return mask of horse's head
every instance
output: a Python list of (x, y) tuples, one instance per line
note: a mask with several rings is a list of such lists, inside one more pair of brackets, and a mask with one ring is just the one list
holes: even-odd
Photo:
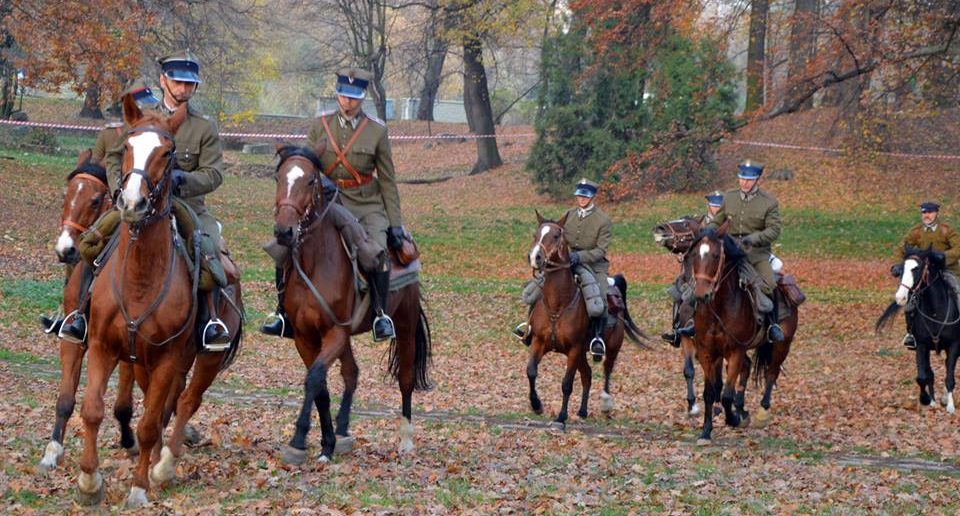
[(907, 246), (905, 250), (906, 257), (903, 264), (903, 269), (900, 279), (900, 284), (895, 294), (895, 300), (898, 305), (904, 306), (912, 292), (929, 282), (932, 271), (944, 269), (944, 258), (943, 254), (932, 250), (931, 248), (923, 249)]
[(699, 231), (700, 225), (698, 221), (692, 217), (686, 216), (679, 219), (669, 221), (658, 224), (653, 230), (653, 234), (655, 243), (662, 245), (672, 253), (677, 254), (685, 254), (690, 248), (692, 243)]
[(121, 192), (118, 202), (122, 220), (132, 224), (143, 222), (169, 207), (171, 188), (171, 171), (174, 161), (175, 142), (174, 136), (187, 116), (187, 104), (183, 102), (171, 116), (166, 117), (156, 112), (142, 113), (132, 96), (128, 94), (123, 97), (124, 120), (129, 128), (125, 141), (125, 149), (121, 172)]
[(67, 176), (67, 187), (61, 215), (61, 231), (55, 246), (55, 251), (60, 262), (73, 264), (79, 260), (79, 254), (76, 245), (79, 234), (85, 231), (96, 219), (101, 214), (112, 207), (107, 179), (106, 170), (98, 163), (91, 161), (92, 152), (88, 149), (79, 154), (77, 167)]
[(536, 270), (545, 270), (549, 267), (569, 266), (569, 253), (567, 244), (564, 234), (564, 227), (566, 220), (566, 214), (557, 222), (544, 219), (537, 210), (538, 227), (533, 237), (533, 244), (528, 254), (530, 266)]
[(275, 201), (275, 223), (274, 234), (281, 245), (292, 246), (299, 240), (300, 234), (315, 213), (322, 208), (323, 201), (322, 188), (322, 168), (317, 154), (312, 150), (302, 147), (277, 144), (277, 153), (279, 160), (275, 178), (277, 185)]
[(717, 229), (709, 228), (701, 229), (696, 240), (692, 243), (690, 251), (692, 256), (691, 266), (695, 281), (693, 295), (698, 302), (709, 302), (722, 278), (725, 265), (735, 263), (746, 255), (727, 234), (728, 222), (726, 222)]

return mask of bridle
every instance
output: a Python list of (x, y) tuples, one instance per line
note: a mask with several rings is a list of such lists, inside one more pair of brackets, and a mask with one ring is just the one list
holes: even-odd
[(916, 255), (906, 256), (905, 260), (912, 258), (922, 265), (922, 271), (920, 276), (914, 283), (912, 287), (906, 285), (902, 280), (902, 273), (901, 278), (900, 286), (904, 287), (911, 293), (918, 293), (922, 290), (921, 288), (929, 285), (930, 281), (929, 272), (929, 268), (925, 260)]
[(307, 206), (303, 207), (290, 200), (289, 196), (276, 203), (274, 211), (274, 217), (278, 216), (282, 208), (292, 209), (298, 216), (297, 227), (297, 239), (292, 247), (299, 247), (305, 229), (324, 218), (329, 211), (331, 206), (336, 200), (339, 190), (318, 215), (315, 210), (316, 206), (324, 204), (322, 200), (323, 193), (322, 182), (320, 176), (320, 169), (314, 161), (307, 156), (294, 153), (282, 157), (277, 166), (275, 175), (279, 174), (280, 169), (284, 163), (290, 159), (299, 157), (311, 163), (313, 167), (311, 182), (312, 188), (312, 196)]
[[(553, 252), (549, 252), (542, 242), (542, 238), (536, 242), (535, 247), (539, 248), (544, 256), (544, 261), (543, 265), (539, 270), (544, 273), (552, 272), (557, 270), (568, 269), (572, 266), (568, 259), (563, 262), (562, 249), (566, 249), (564, 231), (563, 227), (557, 226), (560, 233), (557, 245)], [(538, 234), (543, 226), (551, 223), (545, 222), (538, 227)], [(556, 255), (556, 260), (552, 259), (552, 255)]]
[[(921, 321), (926, 329), (935, 345), (939, 343), (940, 337), (947, 326), (951, 326), (960, 322), (960, 310), (958, 310), (957, 317), (952, 320), (948, 320), (951, 310), (950, 306), (954, 301), (955, 297), (949, 293), (952, 291), (947, 286), (946, 290), (947, 294), (946, 299), (947, 307), (943, 320), (936, 319), (936, 314), (930, 315), (922, 310), (918, 298), (913, 312), (921, 316)], [(909, 287), (902, 282), (902, 276), (900, 285), (908, 290), (911, 296), (917, 297), (932, 285), (936, 277), (931, 278), (929, 265), (927, 262), (928, 258), (921, 259), (918, 255), (912, 255), (905, 258), (908, 259), (913, 258), (919, 262), (923, 270), (913, 287)], [(930, 327), (930, 322), (939, 326), (939, 330), (935, 334)], [(943, 277), (942, 273), (938, 276)]]
[[(109, 194), (109, 186), (97, 176), (91, 174), (80, 172), (84, 168), (80, 168), (71, 175), (70, 182), (75, 179), (86, 180), (91, 180), (95, 182), (102, 195), (103, 200), (96, 215), (98, 217), (113, 207), (112, 200)], [(61, 229), (71, 228), (81, 233), (85, 232), (89, 226), (85, 226), (73, 220), (65, 217), (61, 219)]]
[(128, 136), (139, 133), (151, 132), (170, 141), (172, 145), (167, 152), (167, 160), (162, 178), (155, 185), (144, 169), (133, 168), (123, 173), (121, 177), (121, 185), (124, 185), (131, 175), (139, 175), (146, 183), (148, 192), (146, 199), (151, 209), (145, 217), (135, 225), (130, 226), (132, 231), (136, 232), (137, 228), (144, 226), (155, 220), (166, 216), (171, 212), (172, 202), (166, 202), (163, 211), (157, 211), (157, 207), (160, 196), (167, 186), (167, 198), (172, 194), (172, 176), (171, 172), (174, 164), (175, 144), (175, 139), (173, 135), (164, 129), (153, 126), (131, 128), (127, 133)]
[(662, 239), (668, 243), (668, 248), (672, 253), (676, 253), (681, 245), (687, 242), (691, 242), (695, 239), (695, 235), (693, 231), (688, 229), (684, 231), (679, 231), (674, 228), (674, 223), (669, 222), (658, 227), (666, 228), (667, 236)]
[[(712, 294), (716, 289), (721, 279), (721, 275), (724, 269), (726, 257), (725, 248), (722, 241), (717, 241), (720, 249), (720, 255), (718, 265), (713, 274), (695, 273), (694, 275), (695, 279), (707, 282), (710, 288), (707, 294)], [(694, 248), (696, 246), (691, 246), (690, 253)]]

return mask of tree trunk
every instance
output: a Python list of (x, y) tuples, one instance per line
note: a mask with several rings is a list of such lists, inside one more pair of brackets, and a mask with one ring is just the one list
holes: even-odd
[[(807, 89), (805, 78), (807, 66), (814, 57), (816, 37), (815, 30), (818, 11), (818, 0), (795, 0), (795, 6), (790, 39), (790, 50), (788, 74), (788, 98), (793, 98), (799, 90)], [(800, 104), (799, 111), (811, 109), (813, 103), (812, 96)]]
[[(471, 132), (478, 135), (495, 135), (495, 128), (486, 75), (483, 62), (482, 51), (482, 45), (479, 35), (473, 34), (465, 37), (463, 41), (464, 83), (463, 94), (467, 120)], [(502, 160), (498, 151), (496, 139), (492, 137), (477, 138), (477, 145), (478, 155), (477, 160), (470, 174), (476, 174), (502, 165)]]
[(433, 108), (441, 81), (443, 67), (448, 47), (447, 41), (437, 35), (437, 23), (434, 12), (431, 17), (430, 33), (427, 37), (428, 54), (423, 87), (421, 91), (417, 110), (416, 119), (430, 121), (434, 120)]
[(745, 112), (749, 113), (764, 105), (764, 88), (765, 40), (769, 0), (752, 0), (751, 7), (747, 64), (747, 86)]
[(80, 116), (85, 118), (100, 119), (104, 118), (103, 114), (100, 108), (100, 86), (94, 83), (88, 86), (85, 92), (83, 107), (80, 112)]
[[(13, 46), (13, 39), (9, 32), (0, 25), (0, 119), (9, 119), (15, 108), (16, 92), (12, 84), (12, 79), (16, 73), (14, 67), (5, 57), (9, 55), (9, 51)], [(5, 20), (10, 13), (11, 3), (9, 0), (0, 0), (0, 20)]]

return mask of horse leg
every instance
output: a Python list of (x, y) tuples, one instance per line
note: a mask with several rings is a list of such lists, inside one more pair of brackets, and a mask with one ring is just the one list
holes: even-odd
[(604, 362), (604, 385), (600, 395), (601, 399), (601, 410), (608, 418), (614, 409), (614, 403), (612, 395), (610, 391), (610, 385), (612, 374), (617, 358), (622, 347), (622, 336), (619, 345), (613, 345), (613, 340), (611, 339), (611, 345), (608, 345), (607, 353)]
[[(321, 432), (321, 450), (320, 461), (327, 462), (332, 458), (336, 440), (330, 410), (330, 396), (327, 384), (327, 377), (330, 365), (336, 358), (342, 356), (350, 336), (340, 326), (330, 330), (323, 336), (319, 353), (308, 369), (304, 384), (304, 398), (296, 424), (295, 432), (284, 452), (283, 460), (288, 463), (298, 465), (304, 462), (306, 454), (306, 437), (310, 429), (311, 407), (315, 404), (320, 416)], [(295, 338), (301, 338), (295, 334)]]
[(729, 426), (734, 427), (738, 427), (740, 423), (740, 418), (733, 409), (733, 405), (735, 398), (735, 391), (738, 377), (741, 372), (742, 361), (745, 356), (745, 352), (737, 351), (727, 358), (727, 374), (726, 381), (721, 394), (721, 401), (725, 415), (725, 423)]
[(742, 355), (741, 369), (739, 375), (739, 383), (736, 391), (735, 404), (736, 412), (740, 419), (740, 427), (746, 427), (749, 423), (749, 412), (745, 410), (745, 392), (749, 379), (751, 368), (751, 360), (745, 351)]
[(960, 343), (954, 342), (949, 348), (946, 359), (945, 384), (946, 391), (944, 395), (947, 413), (954, 414), (956, 410), (954, 402), (953, 393), (955, 386), (955, 372), (957, 360), (960, 355)]
[(117, 398), (114, 407), (113, 413), (119, 424), (121, 436), (120, 444), (130, 457), (136, 456), (139, 452), (139, 446), (134, 432), (130, 424), (133, 414), (133, 392), (134, 380), (133, 365), (127, 362), (120, 362), (119, 367), (119, 378), (117, 390)]
[(562, 403), (561, 408), (554, 423), (562, 429), (565, 429), (565, 424), (568, 417), (568, 409), (569, 399), (572, 393), (574, 377), (579, 366), (579, 361), (586, 361), (585, 355), (582, 349), (578, 347), (574, 347), (567, 355), (567, 366), (563, 377), (561, 386), (562, 396)]
[(159, 459), (150, 470), (151, 481), (158, 484), (163, 484), (173, 479), (176, 473), (176, 464), (183, 454), (183, 449), (186, 438), (186, 428), (189, 421), (201, 405), (203, 395), (216, 378), (223, 360), (223, 352), (197, 355), (189, 385), (176, 399), (176, 416), (173, 430), (168, 444), (162, 448)]
[[(397, 360), (395, 374), (401, 394), (401, 416), (398, 433), (400, 441), (398, 451), (400, 455), (410, 454), (414, 449), (414, 427), (412, 423), (412, 395), (416, 385), (418, 343), (418, 325), (422, 324), (420, 318), (421, 308), (418, 302), (407, 303), (407, 310), (395, 311), (396, 332), (397, 338), (392, 344), (393, 348), (392, 353), (396, 354)], [(413, 296), (413, 292), (409, 292), (406, 296)]]
[[(696, 400), (695, 388), (694, 383), (695, 375), (694, 356), (693, 349), (687, 349), (687, 344), (684, 344), (684, 363), (683, 374), (685, 379), (687, 392), (688, 416), (692, 417), (699, 414), (700, 408)], [(685, 337), (684, 342), (689, 341)]]
[(544, 347), (543, 343), (538, 337), (534, 337), (533, 343), (530, 347), (527, 369), (527, 374), (529, 386), (529, 399), (533, 412), (538, 415), (543, 415), (543, 406), (536, 389), (536, 381), (538, 374), (538, 366), (544, 354)]
[(72, 415), (75, 407), (76, 399), (76, 393), (80, 378), (83, 356), (86, 349), (74, 343), (61, 340), (60, 347), (61, 377), (56, 407), (56, 417), (51, 439), (45, 448), (44, 455), (39, 464), (40, 471), (48, 471), (54, 469), (58, 464), (64, 453), (63, 438), (67, 423)]
[(582, 390), (580, 407), (577, 413), (578, 417), (584, 419), (588, 417), (588, 406), (589, 394), (592, 383), (592, 369), (587, 361), (582, 361), (578, 363), (577, 367), (580, 377)]
[[(354, 394), (358, 384), (359, 368), (352, 350), (352, 347), (348, 345), (345, 350), (340, 362), (341, 375), (344, 383), (344, 389), (342, 398), (335, 422), (336, 422), (335, 433), (336, 437), (335, 454), (349, 453), (352, 449), (354, 440), (349, 434), (350, 416)], [(321, 407), (317, 406), (318, 412)]]
[[(176, 376), (180, 373), (171, 352), (161, 358), (148, 373), (144, 367), (141, 376), (149, 375), (148, 386), (144, 393), (144, 410), (137, 427), (137, 437), (142, 448), (133, 475), (133, 482), (126, 500), (126, 508), (139, 508), (149, 503), (146, 495), (150, 485), (150, 465), (154, 455), (162, 442), (163, 419), (171, 389), (175, 388)], [(175, 345), (171, 342), (168, 346)]]
[(720, 398), (720, 390), (722, 383), (720, 376), (722, 364), (722, 358), (715, 358), (709, 353), (698, 350), (697, 357), (704, 375), (704, 390), (703, 394), (704, 406), (704, 417), (702, 430), (697, 442), (698, 445), (707, 445), (711, 443), (711, 437), (713, 426), (713, 414), (714, 403)]
[(791, 336), (782, 342), (774, 344), (773, 358), (766, 371), (764, 391), (756, 417), (757, 422), (764, 425), (768, 423), (771, 417), (770, 410), (772, 398), (772, 391), (777, 382), (782, 369), (782, 365), (788, 355), (792, 338), (792, 331)]
[(103, 479), (98, 469), (99, 463), (97, 443), (99, 430), (104, 416), (104, 405), (103, 398), (109, 378), (117, 363), (117, 356), (107, 356), (99, 341), (91, 338), (87, 370), (87, 385), (81, 408), (81, 415), (84, 427), (84, 447), (80, 462), (81, 472), (78, 478), (78, 501), (83, 505), (98, 505), (103, 497)]
[(929, 388), (934, 383), (934, 375), (930, 363), (929, 350), (925, 344), (921, 344), (916, 351), (916, 361), (918, 373), (916, 381), (920, 389), (919, 402), (921, 406), (933, 406), (933, 395)]

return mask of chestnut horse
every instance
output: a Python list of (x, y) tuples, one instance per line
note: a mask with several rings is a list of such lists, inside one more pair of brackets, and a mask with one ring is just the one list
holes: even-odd
[[(241, 342), (241, 312), (239, 285), (232, 285), (221, 298), (231, 298), (233, 309), (221, 312), (235, 340), (226, 351), (198, 354), (195, 334), (197, 267), (191, 271), (183, 244), (174, 230), (170, 216), (173, 200), (171, 170), (174, 163), (174, 136), (187, 116), (187, 104), (182, 104), (170, 118), (155, 112), (142, 113), (130, 95), (123, 98), (124, 120), (130, 129), (126, 137), (118, 206), (122, 222), (117, 231), (116, 248), (102, 269), (100, 280), (93, 284), (88, 339), (88, 382), (81, 410), (84, 426), (84, 450), (78, 482), (80, 503), (95, 504), (102, 500), (103, 482), (99, 469), (97, 439), (103, 416), (103, 398), (109, 377), (120, 360), (132, 361), (136, 380), (144, 394), (144, 410), (137, 427), (137, 437), (142, 450), (133, 475), (133, 485), (126, 500), (127, 507), (140, 507), (148, 503), (146, 495), (151, 481), (163, 483), (173, 478), (183, 447), (185, 426), (200, 404), (202, 394), (221, 370), (230, 364)], [(169, 444), (161, 448), (163, 427), (176, 403), (176, 421)], [(186, 376), (197, 359), (189, 387), (183, 392)]]
[[(279, 243), (291, 249), (291, 257), (286, 261), (283, 272), (286, 279), (285, 311), (293, 328), (296, 348), (307, 369), (302, 406), (298, 416), (294, 435), (284, 450), (283, 460), (300, 465), (306, 458), (306, 438), (310, 428), (312, 407), (317, 407), (321, 429), (321, 461), (330, 460), (339, 441), (349, 444), (352, 439), (349, 435), (350, 412), (359, 372), (351, 345), (351, 336), (371, 330), (367, 303), (360, 300), (355, 270), (329, 212), (322, 193), (321, 168), (317, 156), (312, 150), (291, 146), (278, 146), (277, 186), (275, 204), (275, 235)], [(394, 322), (396, 337), (390, 344), (389, 359), (390, 374), (398, 381), (401, 393), (400, 453), (413, 451), (412, 391), (430, 389), (428, 370), (431, 359), (431, 333), (421, 302), (419, 279), (397, 290), (391, 286), (388, 311)], [(340, 359), (344, 390), (334, 429), (330, 411), (330, 395), (327, 385), (327, 374), (334, 361)]]
[[(78, 261), (80, 257), (76, 244), (80, 235), (101, 215), (113, 207), (105, 169), (98, 163), (91, 162), (91, 150), (85, 150), (79, 154), (77, 166), (67, 177), (67, 190), (64, 198), (61, 219), (61, 230), (55, 246), (55, 251), (60, 261), (69, 266), (68, 280), (64, 287), (63, 307), (72, 313), (80, 305), (79, 292), (87, 264)], [(47, 470), (55, 468), (64, 454), (63, 438), (67, 423), (74, 411), (83, 358), (86, 351), (85, 345), (61, 339), (60, 344), (61, 377), (56, 407), (56, 418), (50, 442), (46, 446), (43, 457), (39, 464), (40, 469)], [(114, 414), (120, 425), (121, 439), (120, 444), (132, 456), (139, 451), (130, 423), (133, 412), (133, 371), (129, 364), (121, 364), (118, 388), (118, 395), (114, 408)]]
[[(765, 328), (756, 318), (749, 293), (741, 288), (737, 263), (747, 255), (727, 233), (725, 223), (719, 230), (703, 229), (691, 248), (696, 306), (694, 321), (696, 354), (704, 374), (704, 424), (697, 444), (710, 444), (714, 403), (719, 400), (723, 406), (726, 424), (735, 427), (746, 426), (749, 422), (749, 414), (745, 409), (745, 389), (748, 382), (751, 364), (746, 351), (756, 348), (754, 377), (758, 382), (762, 375), (765, 381), (765, 393), (761, 405), (761, 419), (766, 422), (772, 389), (777, 380), (796, 330), (798, 321), (797, 307), (789, 304), (790, 315), (780, 323), (785, 336), (784, 342), (774, 344), (767, 341)], [(722, 376), (724, 360), (726, 363), (726, 386)]]
[(956, 412), (954, 397), (956, 363), (960, 355), (960, 310), (957, 305), (956, 297), (943, 277), (945, 267), (943, 255), (929, 249), (923, 250), (908, 246), (899, 285), (895, 294), (895, 298), (876, 323), (877, 333), (890, 323), (897, 312), (909, 302), (914, 306), (905, 313), (908, 326), (915, 338), (917, 346), (915, 352), (917, 372), (916, 381), (920, 389), (919, 406), (935, 407), (934, 376), (930, 361), (930, 350), (940, 353), (946, 350), (945, 365), (945, 389), (942, 401), (950, 415)]
[[(569, 260), (569, 249), (564, 234), (566, 215), (557, 222), (544, 219), (537, 211), (538, 226), (528, 255), (530, 267), (544, 276), (542, 297), (533, 305), (529, 320), (532, 339), (527, 367), (531, 408), (537, 414), (543, 414), (543, 406), (536, 389), (539, 363), (547, 352), (554, 351), (567, 355), (566, 368), (561, 385), (562, 404), (554, 424), (564, 429), (568, 416), (568, 406), (576, 373), (580, 373), (582, 391), (580, 407), (576, 415), (582, 418), (588, 417), (588, 401), (592, 378), (591, 368), (586, 357), (587, 345), (592, 337), (589, 333), (589, 316)], [(642, 333), (633, 322), (626, 307), (626, 282), (621, 274), (613, 277), (624, 302), (624, 311), (617, 315), (615, 325), (605, 330), (606, 354), (604, 360), (604, 386), (601, 394), (603, 413), (609, 413), (613, 407), (613, 399), (610, 393), (610, 378), (625, 336), (640, 345)]]
[[(688, 216), (659, 224), (654, 228), (653, 233), (655, 242), (665, 247), (677, 258), (681, 265), (680, 275), (684, 276), (684, 267), (689, 265), (690, 256), (688, 252), (700, 229), (700, 224), (698, 220), (692, 217)], [(692, 417), (700, 414), (700, 408), (698, 404), (694, 385), (695, 375), (694, 361), (696, 352), (695, 344), (692, 338), (685, 336), (680, 336), (680, 346), (683, 359), (683, 375), (685, 379), (687, 395), (687, 414)]]

